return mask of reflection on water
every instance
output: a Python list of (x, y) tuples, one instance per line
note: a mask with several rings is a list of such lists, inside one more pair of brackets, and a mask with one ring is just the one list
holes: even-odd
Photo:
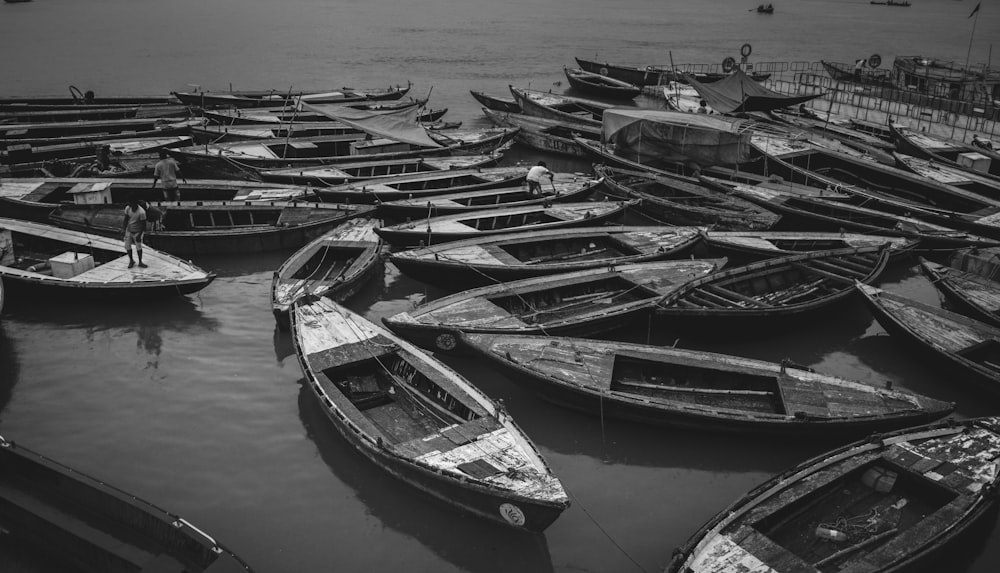
[(411, 486), (391, 476), (355, 450), (344, 440), (326, 417), (305, 381), (301, 380), (298, 398), (299, 414), (308, 438), (314, 442), (320, 456), (335, 476), (356, 492), (358, 498), (383, 525), (415, 539), (461, 570), (505, 572), (521, 571), (542, 572), (553, 570), (545, 536), (507, 528), (457, 510), (435, 498), (422, 494)]
[(4, 325), (0, 323), (0, 423), (2, 423), (4, 410), (9, 402), (11, 398), (14, 388), (18, 381), (19, 372), (17, 352), (13, 342), (6, 334)]

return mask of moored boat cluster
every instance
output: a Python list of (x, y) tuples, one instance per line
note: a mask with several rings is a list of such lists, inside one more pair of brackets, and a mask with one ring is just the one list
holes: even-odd
[[(827, 316), (851, 297), (864, 300), (886, 332), (955, 370), (992, 401), (1000, 395), (1000, 288), (994, 281), (1000, 249), (1000, 156), (990, 149), (944, 140), (888, 122), (883, 139), (804, 106), (811, 97), (773, 95), (740, 69), (712, 81), (679, 74), (675, 79), (714, 104), (711, 110), (624, 106), (641, 88), (578, 59), (581, 69), (566, 68), (570, 95), (510, 86), (510, 98), (472, 91), (493, 128), (463, 130), (407, 94), (412, 86), (295, 94), (272, 92), (178, 93), (148, 100), (0, 102), (0, 112), (21, 123), (4, 131), (0, 188), (0, 304), (41, 296), (107, 299), (185, 296), (210, 286), (214, 275), (179, 257), (283, 250), (294, 251), (274, 272), (270, 295), (277, 327), (289, 331), (307, 386), (336, 432), (362, 456), (422, 493), (504, 526), (540, 533), (571, 504), (567, 489), (508, 409), (432, 354), (463, 353), (477, 357), (554, 404), (606, 418), (699, 430), (864, 438), (802, 463), (753, 490), (706, 524), (672, 558), (667, 571), (707, 571), (892, 570), (914, 563), (954, 539), (995, 504), (1000, 471), (1000, 423), (997, 418), (941, 421), (956, 404), (878, 384), (840, 378), (794, 363), (614, 340), (614, 332), (630, 325), (683, 332), (685, 337), (756, 336)], [(387, 265), (450, 293), (374, 323), (342, 305)], [(916, 263), (960, 314), (911, 301), (876, 286), (885, 268)], [(593, 161), (590, 173), (551, 172), (543, 162), (530, 168), (503, 158), (511, 145)], [(138, 200), (147, 215), (144, 258), (136, 268), (122, 246), (124, 208)], [(168, 198), (157, 186), (152, 154), (172, 157), (185, 177)], [(172, 557), (192, 570), (212, 565), (199, 552)], [(724, 110), (725, 92), (743, 97)], [(47, 471), (73, 475), (44, 459)], [(13, 479), (7, 490), (31, 487)]]

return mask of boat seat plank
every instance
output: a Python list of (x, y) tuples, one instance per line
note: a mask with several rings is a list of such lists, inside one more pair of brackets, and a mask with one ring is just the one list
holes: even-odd
[(776, 571), (787, 572), (798, 572), (803, 573), (816, 571), (815, 567), (751, 527), (743, 525), (738, 531), (736, 535), (742, 538), (739, 544), (743, 548)]
[(803, 270), (805, 272), (815, 274), (834, 281), (847, 284), (854, 284), (855, 280), (829, 271), (818, 268), (817, 261), (812, 261), (809, 265), (798, 263), (792, 263), (793, 267)]
[(840, 264), (840, 261), (832, 260), (817, 260), (811, 261), (810, 266), (822, 268), (834, 273), (841, 273), (861, 279), (866, 277), (870, 274), (872, 266), (860, 271)]
[(770, 306), (762, 301), (752, 298), (718, 285), (708, 283), (701, 286), (700, 288), (709, 291), (726, 298), (730, 298), (750, 304), (757, 307), (766, 308)]
[(778, 376), (778, 386), (786, 413), (790, 415), (800, 412), (808, 416), (829, 417), (828, 400), (821, 385), (817, 381), (800, 379), (787, 376)]
[(488, 299), (480, 297), (476, 297), (461, 301), (419, 316), (418, 320), (423, 323), (434, 323), (496, 328), (512, 328), (525, 327), (525, 323)]
[(180, 280), (194, 277), (192, 273), (182, 272), (178, 267), (167, 263), (167, 260), (154, 257), (146, 257), (143, 262), (147, 264), (147, 268), (132, 267), (128, 268), (128, 258), (125, 254), (120, 257), (75, 276), (71, 280), (79, 282), (114, 282), (127, 281), (132, 282), (136, 280), (144, 281), (167, 280)]

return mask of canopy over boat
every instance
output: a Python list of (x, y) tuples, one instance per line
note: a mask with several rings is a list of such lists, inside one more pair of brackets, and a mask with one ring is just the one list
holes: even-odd
[(764, 87), (737, 67), (732, 74), (718, 81), (707, 84), (697, 81), (694, 77), (685, 74), (685, 78), (690, 85), (694, 87), (710, 108), (722, 113), (766, 111), (793, 106), (824, 95), (820, 93), (806, 95), (788, 96)]
[(443, 146), (431, 138), (423, 127), (416, 120), (419, 108), (415, 106), (388, 113), (384, 112), (379, 113), (368, 110), (360, 110), (343, 106), (333, 105), (316, 105), (302, 102), (302, 107), (307, 110), (318, 113), (370, 134), (424, 147), (439, 148)]
[(602, 141), (606, 143), (613, 141), (617, 150), (626, 151), (629, 158), (634, 155), (649, 161), (693, 161), (702, 166), (717, 165), (733, 165), (751, 160), (750, 129), (753, 123), (747, 120), (711, 115), (659, 110), (616, 108), (603, 111)]

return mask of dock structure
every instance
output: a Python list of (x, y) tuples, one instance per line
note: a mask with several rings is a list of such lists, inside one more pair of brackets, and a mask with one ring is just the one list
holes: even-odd
[[(737, 63), (746, 73), (771, 74), (763, 83), (767, 88), (788, 95), (824, 94), (812, 102), (812, 109), (873, 124), (887, 125), (891, 121), (903, 121), (912, 129), (969, 143), (975, 134), (992, 138), (1000, 137), (1000, 99), (989, 93), (978, 93), (975, 98), (956, 99), (923, 91), (917, 86), (903, 86), (890, 82), (866, 83), (836, 80), (828, 74), (822, 62), (796, 61)], [(723, 72), (722, 64), (680, 64), (672, 67), (678, 71), (695, 74)], [(663, 73), (660, 84), (646, 86), (643, 91), (648, 97), (663, 98), (663, 86), (669, 81), (669, 75)]]

